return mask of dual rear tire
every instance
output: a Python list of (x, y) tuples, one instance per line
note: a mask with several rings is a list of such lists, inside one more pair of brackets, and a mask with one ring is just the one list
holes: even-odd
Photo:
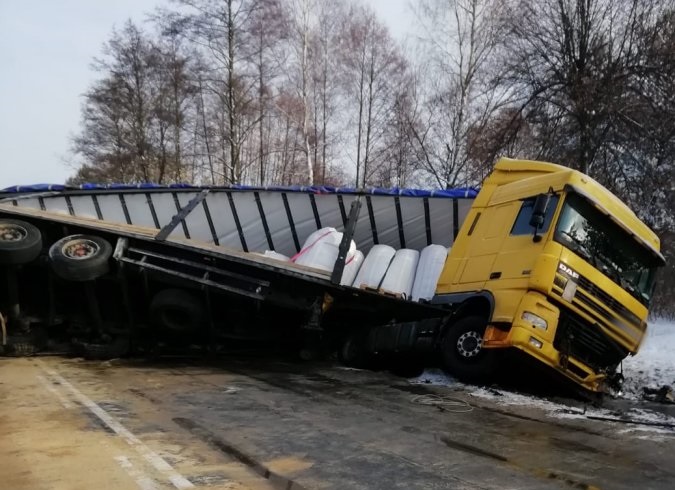
[[(87, 235), (73, 235), (61, 239), (51, 246), (48, 254), (52, 268), (56, 275), (66, 280), (75, 281), (88, 281), (93, 280), (107, 273), (109, 269), (109, 259), (112, 254), (112, 246), (108, 241), (100, 237)], [(9, 219), (0, 219), (0, 265), (7, 266), (17, 266), (26, 264), (35, 260), (41, 252), (43, 244), (42, 235), (39, 229), (30, 223), (21, 220)]]

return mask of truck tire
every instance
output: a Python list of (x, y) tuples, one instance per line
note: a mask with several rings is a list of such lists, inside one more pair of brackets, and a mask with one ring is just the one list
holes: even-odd
[(201, 301), (189, 292), (181, 289), (165, 289), (156, 294), (152, 300), (149, 309), (149, 313), (151, 321), (158, 326), (177, 332), (184, 332), (189, 331), (201, 325), (204, 321), (204, 306)]
[(366, 369), (370, 367), (370, 361), (371, 359), (366, 348), (367, 334), (359, 331), (350, 333), (342, 342), (338, 351), (338, 359), (340, 363), (348, 367), (360, 369)]
[(109, 271), (109, 259), (112, 254), (112, 246), (108, 241), (98, 236), (82, 235), (72, 235), (59, 240), (50, 247), (49, 254), (50, 263), (55, 274), (63, 279), (71, 281), (90, 281), (102, 276)]
[(128, 339), (122, 338), (106, 343), (100, 343), (77, 341), (72, 343), (73, 353), (82, 357), (87, 360), (107, 360), (119, 358), (126, 356), (129, 352), (129, 343)]
[(31, 356), (45, 349), (47, 345), (47, 340), (46, 331), (41, 328), (34, 328), (29, 332), (10, 335), (7, 340), (7, 345), (5, 345), (3, 350), (5, 355), (17, 357), (22, 357)]
[(42, 238), (41, 233), (38, 228), (31, 224), (23, 221), (10, 219), (2, 219), (0, 222), (0, 265), (19, 265), (28, 263), (34, 260), (39, 254), (42, 249)]
[(10, 338), (6, 346), (4, 346), (4, 354), (8, 356), (17, 357), (25, 357), (33, 355), (39, 351), (39, 347), (34, 343), (33, 338), (29, 335), (22, 335)]
[(480, 383), (488, 381), (494, 373), (495, 367), (495, 355), (494, 351), (482, 348), (482, 341), (486, 326), (486, 320), (480, 316), (468, 316), (460, 319), (455, 323), (449, 326), (442, 342), (442, 355), (445, 366), (450, 373), (463, 381), (471, 383)]

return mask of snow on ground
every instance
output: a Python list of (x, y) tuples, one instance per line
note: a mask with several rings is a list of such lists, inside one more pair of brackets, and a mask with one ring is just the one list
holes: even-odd
[(440, 386), (464, 386), (464, 385), (451, 376), (444, 372), (443, 370), (435, 368), (426, 369), (423, 374), (418, 377), (409, 379), (409, 382), (413, 384), (428, 384)]
[(622, 433), (636, 433), (646, 432), (652, 434), (672, 435), (675, 429), (675, 418), (662, 413), (646, 409), (633, 407), (619, 411), (605, 408), (597, 408), (589, 406), (577, 407), (551, 401), (531, 396), (511, 392), (504, 390), (478, 388), (469, 393), (472, 397), (489, 400), (502, 406), (510, 406), (535, 408), (541, 410), (549, 417), (559, 419), (583, 419), (590, 420), (597, 419), (609, 422), (617, 422), (622, 424), (617, 432)]
[[(451, 376), (438, 369), (429, 369), (420, 376), (409, 380), (412, 384), (427, 384), (452, 387), (462, 387), (469, 391), (469, 396), (481, 399), (486, 399), (504, 406), (522, 406), (538, 408), (551, 417), (562, 419), (587, 419), (593, 417), (612, 419), (630, 420), (637, 423), (624, 425), (619, 432), (642, 432), (672, 434), (674, 429), (665, 426), (675, 426), (675, 418), (653, 411), (634, 407), (620, 413), (605, 409), (585, 407), (579, 408), (528, 395), (524, 395), (500, 389), (487, 388), (477, 388), (464, 385)], [(658, 388), (664, 385), (675, 386), (675, 321), (656, 320), (650, 323), (647, 336), (637, 356), (624, 360), (623, 372), (626, 379), (624, 386), (624, 397), (633, 400), (640, 400), (643, 387)]]
[(649, 323), (647, 336), (637, 355), (626, 359), (623, 363), (623, 373), (625, 378), (624, 391), (628, 398), (637, 398), (641, 396), (643, 387), (659, 388), (665, 384), (675, 388), (675, 321), (656, 320)]

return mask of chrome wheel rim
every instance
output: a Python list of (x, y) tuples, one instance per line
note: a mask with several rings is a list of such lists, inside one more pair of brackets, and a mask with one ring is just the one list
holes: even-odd
[(100, 249), (99, 245), (94, 241), (87, 239), (75, 239), (77, 240), (72, 240), (63, 245), (62, 250), (63, 255), (74, 260), (85, 260), (97, 255)]
[(457, 341), (457, 352), (463, 357), (468, 358), (472, 358), (476, 356), (480, 353), (482, 346), (482, 336), (475, 331), (470, 331), (462, 334)]
[(26, 239), (28, 235), (28, 233), (26, 229), (18, 225), (10, 224), (0, 225), (0, 241), (7, 242), (19, 242)]

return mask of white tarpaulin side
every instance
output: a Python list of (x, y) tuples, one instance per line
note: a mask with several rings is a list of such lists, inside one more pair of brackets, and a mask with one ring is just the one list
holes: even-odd
[[(342, 232), (348, 216), (351, 204), (359, 195), (352, 192), (319, 193), (288, 190), (246, 190), (217, 188), (209, 190), (205, 197), (171, 232), (169, 236), (180, 238), (186, 237), (235, 249), (261, 252), (269, 249), (290, 256), (298, 252), (300, 246), (311, 233), (323, 227), (333, 227)], [(374, 244), (386, 244), (396, 249), (407, 248), (419, 250), (432, 243), (451, 246), (456, 232), (471, 207), (472, 198), (376, 194), (361, 193), (360, 197), (362, 205), (354, 235), (357, 248), (366, 254)], [(34, 195), (19, 194), (8, 198), (17, 206), (46, 210), (52, 212), (160, 229), (167, 225), (178, 212), (200, 195), (202, 189), (150, 189), (146, 190), (125, 190), (59, 191)]]

